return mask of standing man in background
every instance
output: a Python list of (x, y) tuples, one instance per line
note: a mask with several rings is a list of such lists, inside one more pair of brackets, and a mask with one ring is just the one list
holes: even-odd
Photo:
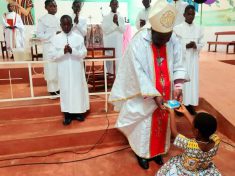
[(2, 22), (4, 29), (6, 45), (7, 45), (7, 49), (10, 53), (11, 54), (11, 58), (13, 58), (13, 49), (16, 48), (24, 48), (24, 26), (21, 18), (17, 13), (13, 11), (14, 7), (14, 5), (10, 3), (7, 5), (8, 11), (8, 13), (4, 13), (2, 18)]
[[(123, 38), (123, 34), (125, 31), (125, 21), (124, 19), (117, 10), (119, 6), (119, 4), (118, 0), (111, 0), (110, 2), (111, 12), (107, 15), (103, 17), (102, 26), (103, 31), (104, 35), (104, 47), (115, 48), (115, 51), (117, 60), (115, 61), (116, 67), (115, 69), (117, 73), (119, 59), (122, 57), (122, 52)], [(109, 61), (108, 63), (107, 61), (107, 72), (112, 74), (114, 73), (113, 66), (113, 61)], [(107, 55), (110, 53), (106, 53)]]
[(142, 3), (145, 8), (141, 10), (138, 14), (136, 21), (136, 26), (137, 30), (138, 30), (144, 26), (148, 20), (148, 18), (149, 12), (151, 7), (150, 6), (151, 0), (142, 0)]
[(82, 3), (81, 0), (74, 0), (73, 5), (72, 3), (72, 8), (74, 13), (73, 13), (72, 17), (74, 24), (72, 30), (74, 32), (81, 35), (83, 37), (85, 37), (87, 33), (87, 20), (84, 18), (80, 16), (80, 12), (83, 5), (83, 1)]
[(200, 51), (203, 47), (204, 45), (203, 38), (204, 34), (203, 31), (200, 26), (198, 26), (194, 23), (193, 23), (195, 16), (195, 10), (194, 6), (190, 5), (188, 5), (185, 9), (184, 13), (185, 21), (182, 23), (174, 27), (174, 32), (181, 40), (184, 65), (189, 75), (189, 77), (190, 81), (185, 83), (183, 87), (183, 103), (186, 107), (189, 112), (193, 115), (196, 115), (196, 111), (194, 110), (194, 106), (198, 106), (199, 102), (199, 57)]
[[(48, 12), (48, 13), (39, 19), (37, 29), (37, 37), (43, 40), (43, 60), (49, 60), (48, 55), (48, 50), (51, 46), (51, 38), (55, 35), (61, 30), (60, 26), (59, 21), (55, 15), (57, 12), (57, 5), (55, 1), (53, 0), (46, 0), (45, 3), (45, 8)], [(56, 95), (59, 94), (58, 76), (57, 71), (57, 63), (46, 63), (44, 66), (44, 73), (45, 79), (47, 82), (47, 88), (48, 92), (52, 95)]]

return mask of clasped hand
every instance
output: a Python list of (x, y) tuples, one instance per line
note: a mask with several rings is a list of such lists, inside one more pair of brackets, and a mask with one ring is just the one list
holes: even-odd
[(113, 22), (118, 25), (119, 25), (118, 20), (118, 15), (116, 14), (114, 14), (113, 18)]
[(71, 54), (72, 53), (72, 49), (69, 45), (68, 43), (66, 46), (65, 44), (64, 50), (64, 54), (69, 53)]
[(189, 42), (191, 43), (186, 44), (186, 48), (188, 49), (191, 48), (196, 49), (197, 47), (196, 43), (193, 41)]

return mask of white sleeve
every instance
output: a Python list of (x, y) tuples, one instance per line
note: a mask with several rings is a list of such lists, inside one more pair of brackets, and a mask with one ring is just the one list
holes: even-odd
[(139, 12), (136, 19), (136, 22), (135, 22), (137, 30), (141, 29), (140, 28), (140, 12)]
[(86, 19), (82, 19), (81, 21), (80, 19), (78, 24), (74, 24), (74, 27), (78, 29), (77, 30), (81, 33), (83, 37), (85, 37), (87, 33), (87, 23)]
[(74, 58), (81, 59), (85, 58), (87, 54), (87, 50), (84, 44), (84, 41), (82, 41), (80, 45), (79, 45), (74, 48), (72, 48), (72, 55), (76, 57)]

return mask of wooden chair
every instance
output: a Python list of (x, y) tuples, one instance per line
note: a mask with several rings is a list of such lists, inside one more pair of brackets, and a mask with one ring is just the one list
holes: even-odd
[[(43, 57), (42, 53), (38, 53), (38, 50), (37, 45), (33, 45), (35, 46), (31, 46), (31, 52), (32, 60), (33, 62), (35, 58), (38, 62), (38, 58), (42, 58)], [(35, 54), (34, 51), (34, 47), (35, 49)]]
[[(87, 66), (86, 70), (88, 81), (87, 79), (88, 84), (91, 84), (92, 86), (92, 91), (94, 91), (95, 92), (98, 87), (104, 87), (104, 63), (103, 63), (98, 71), (97, 67), (96, 62), (92, 61), (90, 66)], [(86, 58), (87, 59), (97, 59), (98, 62), (99, 58), (105, 59), (106, 58), (115, 58), (115, 48), (88, 48), (88, 54)], [(114, 72), (113, 74), (107, 73), (107, 82), (108, 86), (112, 86), (113, 83), (115, 79), (115, 62), (114, 60), (113, 68)], [(107, 51), (112, 51), (112, 56), (106, 56), (105, 53)]]
[(5, 53), (3, 52), (6, 52), (6, 57), (9, 58), (7, 48), (6, 41), (0, 41), (1, 45), (2, 56), (4, 60), (5, 58)]

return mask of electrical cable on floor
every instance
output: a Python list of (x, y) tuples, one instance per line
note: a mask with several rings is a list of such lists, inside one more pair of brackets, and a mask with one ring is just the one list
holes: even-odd
[(102, 144), (109, 129), (110, 123), (108, 117), (108, 113), (107, 111), (105, 117), (107, 121), (107, 126), (104, 132), (101, 136), (97, 141), (91, 148), (84, 152), (69, 151), (65, 151), (57, 152), (45, 155), (29, 156), (23, 157), (13, 158), (5, 159), (1, 159), (0, 161), (5, 161), (12, 160), (23, 159), (32, 158), (47, 157), (52, 156), (58, 154), (66, 153), (81, 154), (86, 154), (92, 151), (98, 144)]
[(74, 163), (77, 162), (84, 161), (100, 157), (108, 155), (119, 152), (123, 151), (130, 148), (129, 146), (121, 149), (120, 149), (110, 152), (98, 155), (95, 156), (82, 159), (74, 160), (67, 161), (57, 162), (40, 162), (30, 163), (14, 164), (10, 165), (0, 166), (0, 170), (1, 168), (14, 167), (25, 166), (40, 165), (49, 165), (64, 164)]
[(227, 142), (223, 140), (220, 141), (222, 142), (234, 148), (235, 148), (235, 146), (234, 145)]

